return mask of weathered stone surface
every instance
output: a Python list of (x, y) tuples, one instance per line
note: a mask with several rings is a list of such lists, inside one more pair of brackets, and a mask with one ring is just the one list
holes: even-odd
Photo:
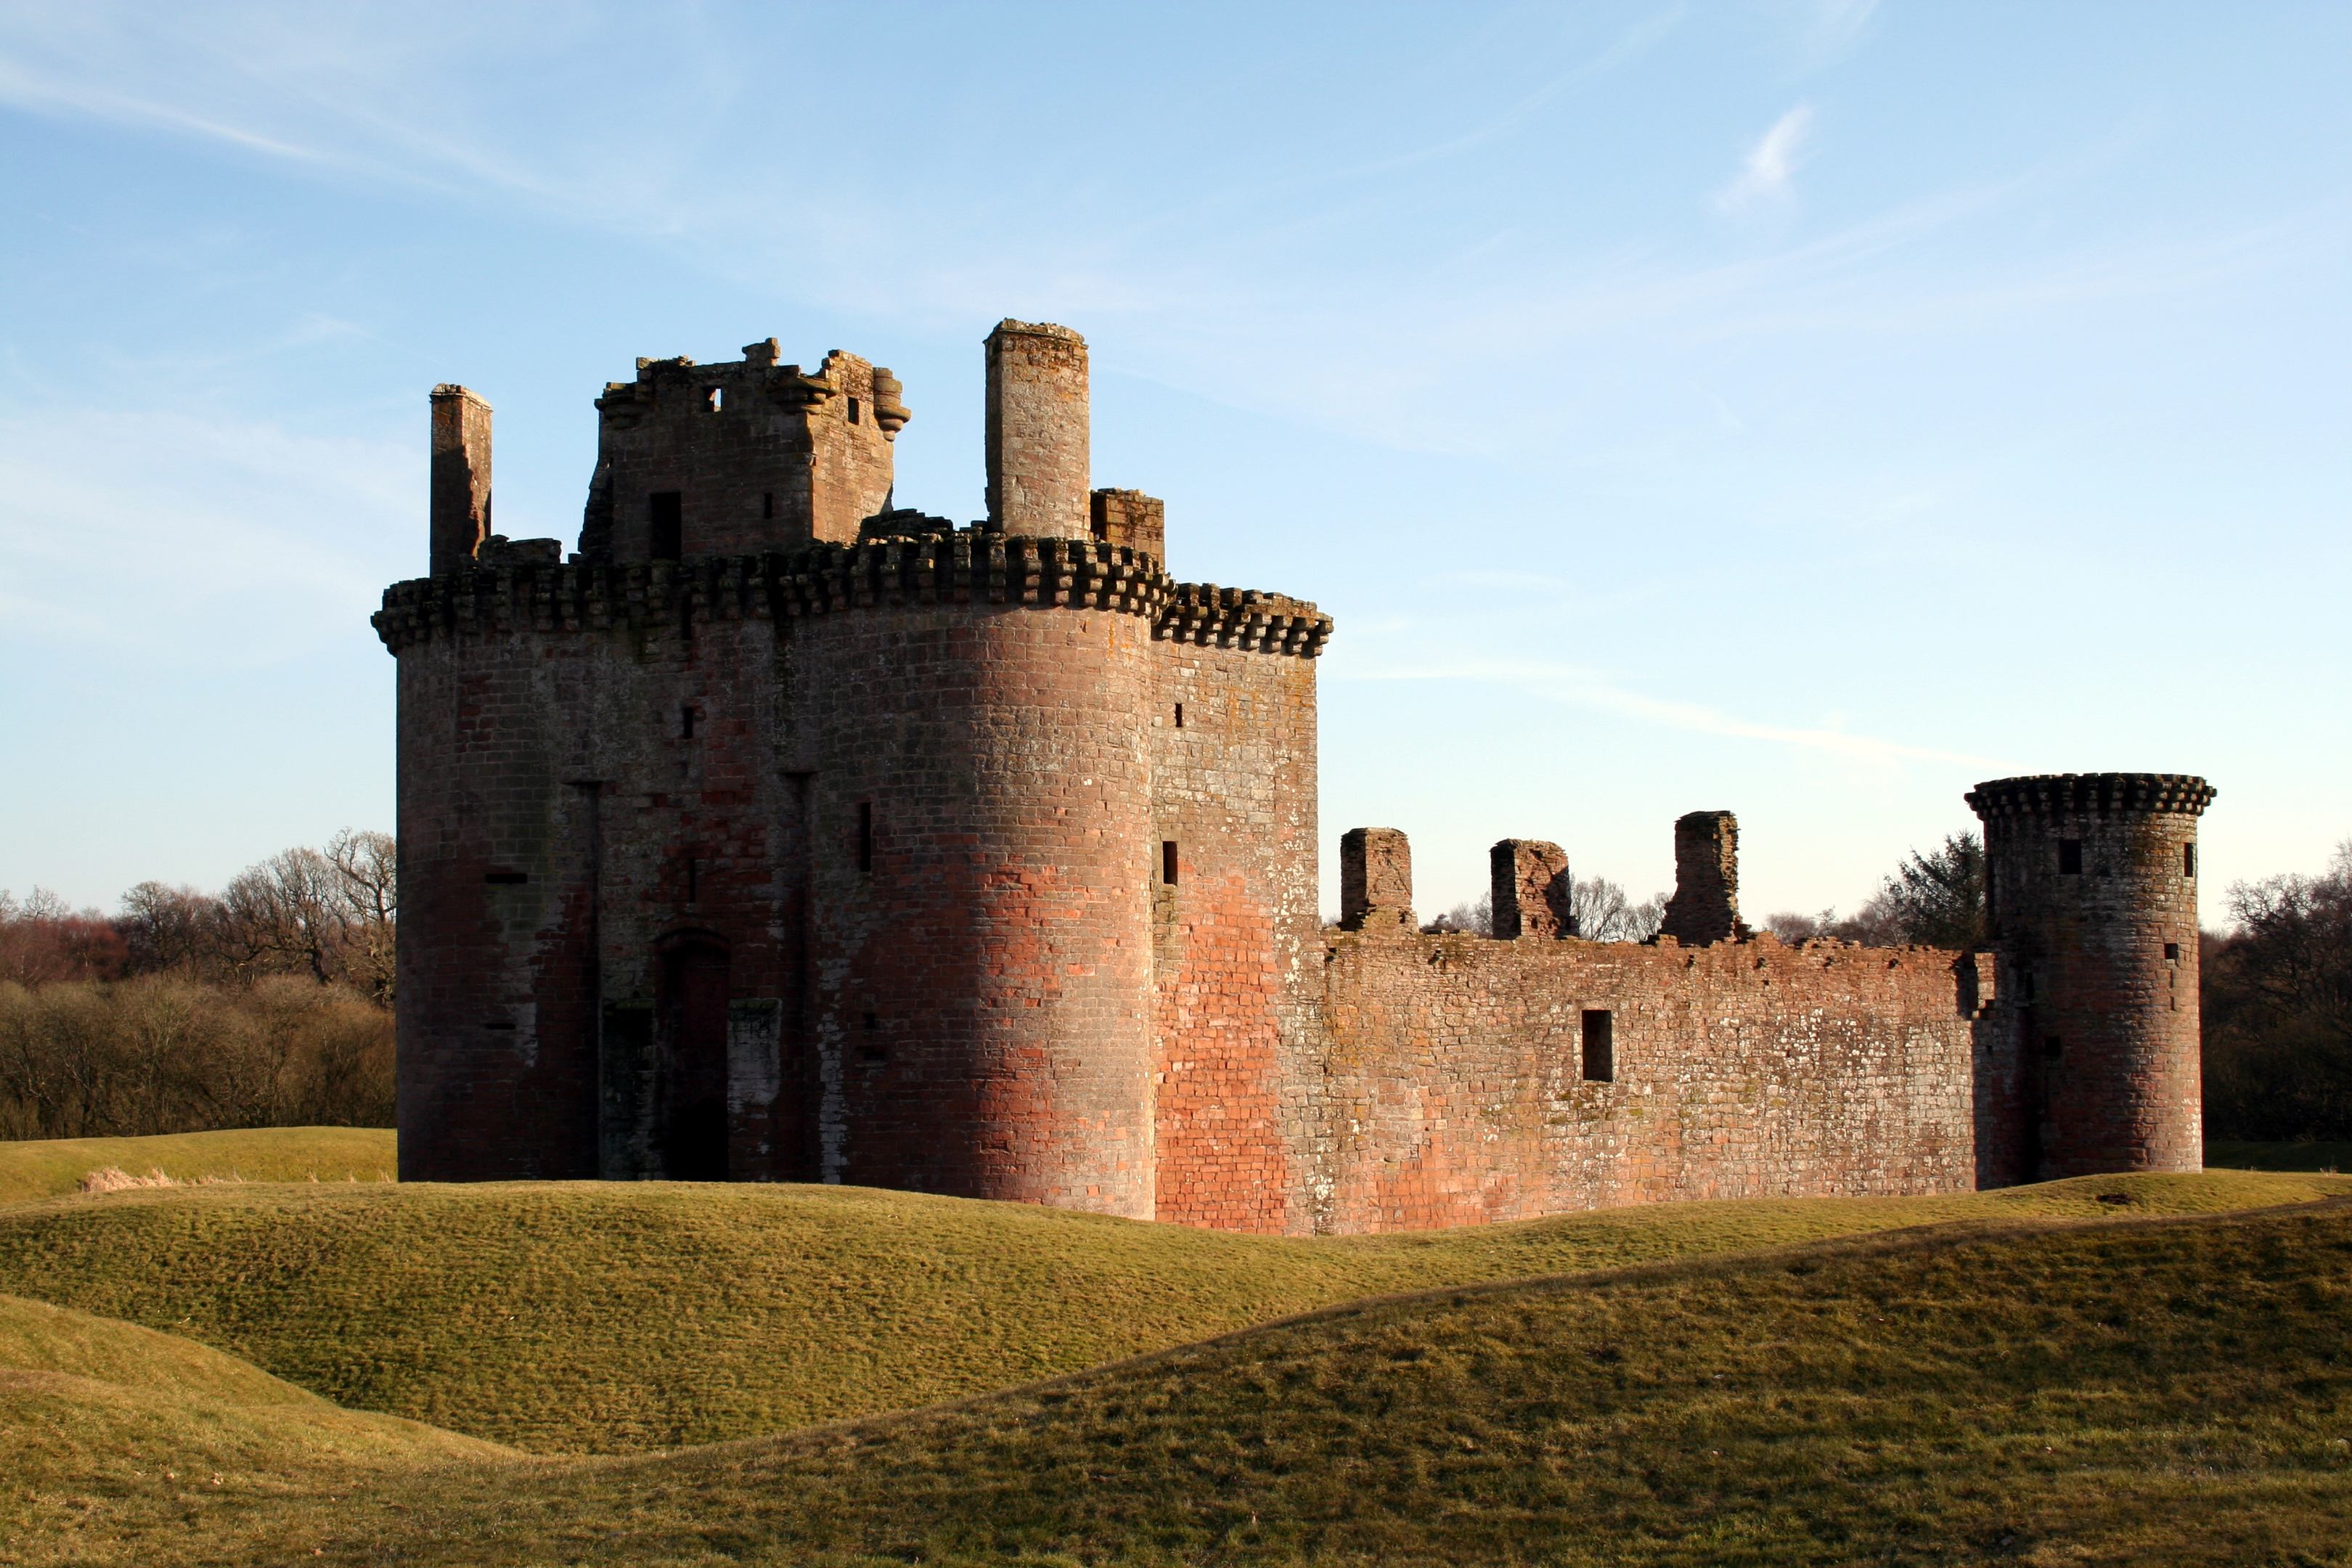
[(1354, 828), (1340, 839), (1343, 931), (1318, 923), (1316, 667), (1332, 622), (1305, 600), (1168, 577), (1162, 507), (1141, 492), (1088, 488), (1082, 338), (1010, 321), (989, 339), (992, 519), (972, 529), (888, 507), (890, 439), (908, 418), (896, 378), (839, 353), (805, 376), (765, 342), (730, 366), (648, 360), (599, 400), (604, 432), (579, 552), (490, 534), (488, 405), (455, 387), (434, 395), (433, 575), (390, 587), (374, 625), (400, 664), (400, 1121), (406, 1179), (588, 1177), (835, 1181), (1052, 1204), (1199, 1226), (1290, 1234), (1417, 1228), (1678, 1197), (1953, 1190), (2084, 1170), (2196, 1168), (2195, 817), (2211, 791), (2170, 774), (2009, 780), (1980, 786), (1995, 893), (1995, 952), (1781, 945), (1740, 925), (1731, 814), (1695, 813), (1675, 824), (1678, 879), (1666, 932), (1650, 945), (1577, 941), (1559, 846), (1506, 838), (1490, 859), (1496, 939), (1414, 929), (1410, 844), (1394, 829)]

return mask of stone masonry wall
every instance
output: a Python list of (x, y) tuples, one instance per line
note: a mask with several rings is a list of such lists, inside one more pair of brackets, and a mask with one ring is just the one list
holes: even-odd
[[(893, 440), (908, 417), (894, 377), (856, 356), (833, 352), (812, 372), (777, 362), (777, 344), (747, 344), (745, 361), (698, 366), (688, 359), (641, 360), (634, 381), (610, 383), (599, 399), (599, 455), (581, 541), (581, 555), (591, 560), (686, 559), (855, 541), (861, 521), (883, 510), (893, 488)], [(677, 497), (677, 537), (666, 540), (655, 510), (657, 494)]]
[(1318, 800), (1315, 660), (1307, 656), (1230, 646), (1231, 635), (1196, 629), (1191, 639), (1157, 642), (1155, 700), (1149, 716), (1154, 834), (1161, 862), (1151, 868), (1157, 1048), (1154, 1068), (1158, 1218), (1184, 1224), (1271, 1233), (1306, 1230), (1307, 1208), (1299, 1201), (1322, 977), (1317, 894)]
[[(1325, 1006), (1328, 1058), (1310, 1188), (1318, 1194), (1315, 1230), (1344, 1233), (1426, 1228), (1671, 1199), (1965, 1191), (1974, 1186), (1970, 1019), (1961, 1012), (1953, 952), (1817, 943), (1792, 950), (1768, 937), (1696, 949), (1528, 937), (1513, 941), (1378, 927), (1326, 934), (1331, 954)], [(1586, 1013), (1610, 1015), (1610, 1079), (1586, 1079)]]

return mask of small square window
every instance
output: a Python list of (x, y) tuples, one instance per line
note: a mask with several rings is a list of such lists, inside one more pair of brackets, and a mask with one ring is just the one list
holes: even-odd
[(1613, 1015), (1610, 1010), (1587, 1008), (1581, 1012), (1581, 1078), (1588, 1082), (1611, 1082), (1614, 1080)]
[(2059, 870), (2061, 875), (2081, 875), (2083, 870), (2083, 842), (2077, 837), (2059, 840)]
[(2053, 1035), (2044, 1037), (2043, 1047), (2043, 1054), (2046, 1058), (2053, 1060), (2060, 1058), (2063, 1054), (2063, 1040), (2061, 1037)]
[(724, 396), (723, 388), (714, 387), (706, 388), (705, 395), (706, 407), (708, 411), (716, 413), (722, 411)]
[(2163, 946), (2164, 956), (2167, 961), (2177, 962), (2180, 956), (2180, 945), (2177, 942), (2165, 942)]

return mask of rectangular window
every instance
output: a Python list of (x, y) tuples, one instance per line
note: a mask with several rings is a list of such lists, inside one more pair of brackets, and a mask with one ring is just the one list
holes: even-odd
[(2193, 879), (2197, 874), (2197, 847), (2193, 842), (2183, 845), (2183, 877)]
[(1183, 704), (1180, 702), (1174, 705), (1174, 728), (1183, 728), (1185, 723)]
[(524, 872), (510, 870), (491, 870), (485, 875), (486, 883), (496, 885), (522, 885), (528, 883), (528, 876)]
[(2166, 942), (2163, 947), (2165, 960), (2177, 962), (2180, 955), (2180, 948), (2179, 942)]
[(689, 705), (682, 709), (682, 738), (689, 740), (694, 738), (697, 716), (696, 710)]
[(2044, 1037), (2043, 1047), (2043, 1054), (2046, 1058), (2054, 1060), (2060, 1058), (2063, 1053), (2063, 1040), (2061, 1037), (2053, 1035)]
[(698, 890), (698, 858), (689, 857), (687, 861), (687, 902), (692, 903), (697, 900)]
[(857, 868), (863, 873), (870, 873), (874, 868), (874, 811), (872, 803), (866, 802), (858, 805), (857, 842)]
[(851, 395), (847, 400), (847, 421), (853, 425), (861, 424), (861, 410), (859, 399)]
[(709, 387), (705, 390), (706, 409), (710, 412), (720, 412), (723, 407), (723, 389), (719, 387)]
[(1176, 841), (1163, 841), (1161, 845), (1161, 879), (1164, 884), (1171, 886), (1177, 885), (1179, 877), (1179, 865), (1178, 846)]
[(2083, 868), (2083, 842), (2079, 839), (2071, 838), (2059, 840), (2059, 870), (2062, 875), (2081, 875)]
[(1581, 1014), (1581, 1077), (1588, 1082), (1611, 1082), (1614, 1081), (1613, 1015), (1610, 1010), (1586, 1009)]
[(772, 520), (775, 515), (773, 491), (765, 491), (762, 495), (762, 520)]
[(649, 555), (650, 559), (677, 561), (682, 558), (682, 492), (654, 492), (649, 495)]

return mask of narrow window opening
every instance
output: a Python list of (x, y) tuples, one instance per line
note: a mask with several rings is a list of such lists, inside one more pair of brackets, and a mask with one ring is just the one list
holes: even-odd
[(2197, 874), (2197, 847), (2193, 842), (2183, 845), (2183, 877), (2193, 879)]
[(886, 1065), (889, 1058), (887, 1048), (872, 1046), (868, 1046), (861, 1048), (861, 1058), (866, 1065)]
[(762, 520), (772, 520), (775, 514), (773, 491), (767, 491), (762, 493)]
[(698, 890), (698, 858), (689, 857), (687, 861), (687, 902), (691, 903), (697, 900)]
[(847, 398), (847, 421), (853, 425), (861, 424), (861, 410), (859, 399), (854, 395)]
[(862, 1027), (868, 1031), (876, 1030), (878, 1026), (878, 1015), (871, 1011), (862, 1014)]
[(690, 740), (694, 738), (697, 720), (697, 710), (691, 705), (682, 708), (682, 739)]
[(2060, 1058), (2063, 1053), (2063, 1040), (2060, 1036), (2052, 1035), (2044, 1037), (2043, 1045), (2043, 1054), (2046, 1058), (2053, 1060)]
[(1581, 1077), (1587, 1082), (1612, 1082), (1614, 1079), (1613, 1039), (1613, 1013), (1603, 1009), (1586, 1009), (1581, 1012)]
[(2163, 949), (2165, 960), (2176, 962), (2180, 958), (2180, 945), (2177, 942), (2166, 942)]
[(1185, 726), (1184, 707), (1182, 703), (1179, 702), (1174, 705), (1174, 727), (1181, 729)]
[(498, 885), (523, 885), (529, 881), (527, 874), (520, 871), (500, 869), (488, 871), (485, 876), (485, 883)]
[(2059, 870), (2062, 875), (2081, 875), (2083, 868), (2083, 844), (2081, 839), (2070, 838), (2059, 840)]
[(874, 816), (872, 803), (866, 802), (858, 805), (857, 847), (857, 866), (860, 872), (870, 873), (874, 868)]
[(705, 389), (706, 410), (715, 413), (722, 411), (723, 405), (723, 388), (714, 386)]
[(682, 492), (652, 492), (649, 496), (649, 554), (651, 559), (677, 561), (682, 558)]
[(1161, 845), (1161, 881), (1166, 885), (1172, 886), (1177, 885), (1179, 879), (1179, 862), (1178, 845), (1176, 841), (1163, 841)]

